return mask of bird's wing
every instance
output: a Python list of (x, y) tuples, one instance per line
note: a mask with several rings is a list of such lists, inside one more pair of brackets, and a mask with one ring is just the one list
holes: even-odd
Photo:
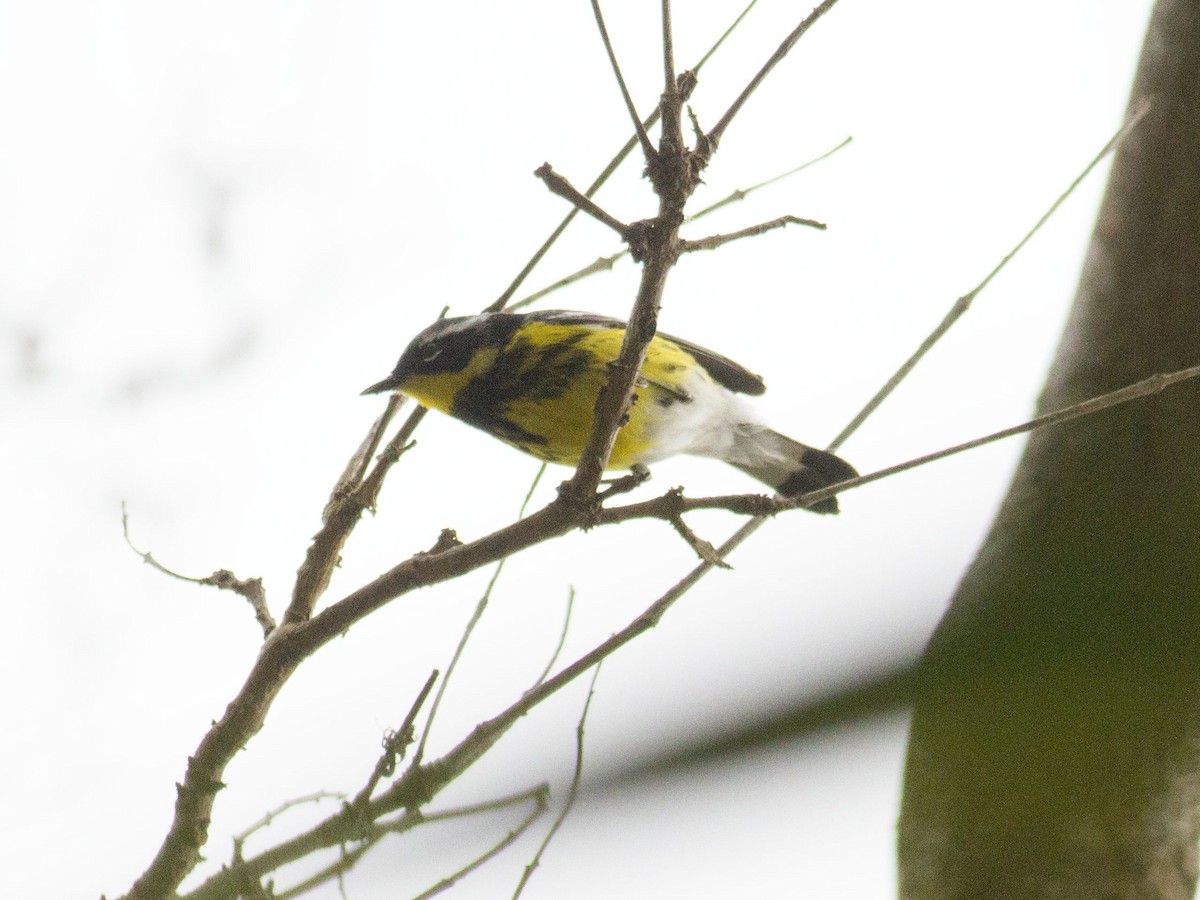
[[(728, 358), (684, 339), (660, 332), (658, 336), (674, 343), (692, 355), (716, 382), (734, 392), (757, 396), (765, 393), (766, 387), (763, 378)], [(532, 318), (542, 321), (579, 325), (587, 327), (624, 329), (627, 323), (621, 320), (592, 313), (561, 310), (548, 310), (527, 314)]]

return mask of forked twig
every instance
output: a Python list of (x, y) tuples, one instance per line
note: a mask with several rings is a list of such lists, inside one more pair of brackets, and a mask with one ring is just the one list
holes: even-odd
[[(354, 866), (361, 857), (384, 837), (409, 831), (420, 825), (432, 822), (467, 817), (506, 808), (530, 801), (546, 808), (548, 789), (544, 783), (533, 788), (489, 801), (424, 814), (411, 809), (405, 811), (401, 816), (382, 822), (353, 847), (347, 848), (343, 843), (341, 856), (335, 861), (302, 881), (283, 891), (278, 890), (272, 895), (275, 900), (286, 900), (303, 895), (314, 888), (335, 878), (339, 880)], [(188, 900), (201, 900), (193, 895), (188, 895)]]
[(226, 569), (220, 569), (207, 576), (201, 577), (188, 576), (174, 571), (153, 558), (151, 552), (139, 550), (133, 543), (129, 533), (128, 513), (123, 500), (121, 506), (122, 526), (124, 539), (130, 549), (142, 558), (144, 562), (162, 573), (179, 580), (200, 585), (213, 586), (223, 590), (228, 590), (241, 596), (249, 603), (262, 630), (265, 639), (275, 630), (276, 624), (267, 605), (264, 586), (261, 577), (246, 579), (240, 579), (232, 572)]
[(472, 872), (513, 844), (547, 809), (546, 791), (541, 790), (533, 795), (535, 805), (523, 820), (501, 840), (491, 848), (469, 863), (414, 898), (414, 900), (426, 900), (452, 887), (464, 877)]
[[(492, 312), (504, 309), (513, 296), (580, 211), (573, 206), (533, 254), (507, 287), (484, 311)], [(583, 193), (592, 198), (639, 144), (639, 138), (635, 133), (613, 156), (609, 162)], [(733, 22), (712, 45), (691, 71), (698, 74), (756, 4), (758, 0), (751, 0)], [(661, 109), (657, 106), (642, 123), (643, 130), (647, 130), (661, 118)]]
[(299, 806), (315, 803), (325, 799), (334, 799), (345, 800), (345, 795), (339, 792), (317, 791), (307, 795), (286, 801), (264, 815), (232, 839), (234, 847), (233, 856), (235, 862), (242, 860), (242, 852), (245, 842), (255, 833), (272, 825), (276, 819), (284, 813)]
[[(508, 305), (508, 309), (513, 311), (527, 307), (548, 295), (594, 274), (612, 270), (616, 261), (628, 255), (629, 249), (623, 249), (609, 256), (603, 257)], [(736, 189), (719, 201), (687, 217), (686, 222), (694, 222), (730, 204), (743, 200), (751, 194), (799, 172), (827, 158), (849, 144), (853, 138), (847, 137), (835, 147), (787, 171), (745, 188)], [(800, 220), (815, 227), (825, 227), (813, 220)]]

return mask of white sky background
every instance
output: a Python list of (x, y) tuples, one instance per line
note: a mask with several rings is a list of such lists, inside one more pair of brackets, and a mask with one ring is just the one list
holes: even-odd
[[(626, 137), (629, 127), (586, 3), (81, 3), (0, 4), (0, 467), (7, 503), (2, 548), (10, 617), (3, 656), (4, 897), (93, 897), (123, 893), (162, 841), (187, 756), (241, 684), (262, 637), (240, 598), (170, 580), (146, 567), (122, 544), (119, 502), (127, 501), (134, 540), (180, 572), (262, 575), (278, 615), (332, 482), (383, 403), (357, 393), (387, 373), (407, 340), (448, 304), (456, 315), (477, 311), (500, 292), (566, 209), (529, 173), (545, 160), (582, 187)], [(796, 228), (684, 260), (669, 282), (661, 327), (732, 356), (768, 378), (762, 406), (779, 429), (816, 445), (828, 441), (941, 317), (1007, 251), (1119, 124), (1150, 4), (1020, 0), (1002, 5), (845, 0), (807, 36), (736, 120), (708, 173), (696, 208), (792, 167), (852, 135), (855, 143), (831, 159), (693, 228), (693, 237), (792, 213), (829, 222), (826, 234)], [(588, 724), (587, 767), (595, 774), (810, 695), (913, 652), (925, 640), (988, 525), (1021, 447), (1010, 441), (846, 495), (841, 517), (781, 516), (602, 671)], [(601, 797), (568, 818), (525, 897), (889, 897), (906, 720), (899, 716), (846, 729), (724, 769), (664, 783), (651, 795)], [(277, 701), (264, 729), (230, 767), (214, 813), (210, 859), (227, 859), (230, 836), (282, 801), (320, 788), (355, 792), (430, 669), (444, 666), (490, 572), (400, 599), (305, 664)], [(864, 472), (1014, 423), (1029, 415), (1067, 309), (1104, 179), (1098, 172), (843, 453)], [(572, 536), (512, 559), (448, 695), (430, 741), (436, 754), (516, 697), (541, 670), (558, 636), (569, 583), (578, 591), (564, 661), (615, 632), (694, 565), (693, 553), (661, 522)], [(458, 423), (432, 416), (345, 553), (330, 602), (453, 527), (467, 540), (509, 521), (538, 465)], [(586, 684), (580, 681), (529, 717), (434, 807), (479, 800), (549, 779), (561, 801)], [(346, 883), (354, 900), (412, 895), (461, 865), (516, 823), (516, 814), (385, 842)], [(691, 105), (708, 127), (809, 5), (765, 1), (704, 73)], [(640, 109), (650, 109), (660, 89), (656, 4), (608, 3), (609, 26)], [(643, 496), (683, 483), (694, 495), (758, 489), (741, 474), (709, 461), (661, 462)], [(637, 270), (626, 261), (548, 304), (622, 315), (631, 306)], [(533, 289), (618, 247), (613, 235), (583, 218), (528, 285)], [(700, 56), (740, 5), (676, 4), (679, 68)], [(550, 818), (522, 843), (459, 886), (459, 896), (508, 896)], [(625, 221), (653, 214), (653, 201), (636, 162), (625, 167), (600, 199)], [(733, 530), (733, 517), (711, 513), (691, 523), (714, 542)], [(538, 491), (544, 503), (566, 470), (555, 470)]]

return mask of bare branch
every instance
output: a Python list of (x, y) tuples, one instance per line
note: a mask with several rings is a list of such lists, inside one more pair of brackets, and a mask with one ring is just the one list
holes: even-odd
[[(170, 895), (196, 864), (207, 836), (214, 799), (229, 761), (259, 729), (282, 686), (305, 658), (374, 610), (417, 587), (440, 582), (591, 522), (598, 505), (596, 490), (650, 340), (653, 336), (666, 276), (679, 254), (678, 228), (683, 219), (683, 208), (712, 149), (705, 146), (703, 154), (691, 154), (683, 144), (680, 123), (682, 104), (695, 85), (694, 73), (685, 73), (663, 91), (660, 151), (649, 173), (660, 201), (656, 219), (623, 229), (635, 249), (644, 238), (644, 272), (619, 357), (596, 402), (591, 435), (574, 477), (561, 488), (559, 499), (533, 515), (468, 544), (440, 540), (434, 552), (415, 555), (318, 614), (313, 613), (349, 533), (374, 498), (383, 475), (405, 447), (422, 411), (416, 411), (398, 437), (357, 489), (336, 500), (302, 567), (289, 609), (260, 652), (241, 690), (200, 742), (178, 787), (175, 815), (157, 854), (126, 896), (140, 900)], [(465, 742), (455, 757), (410, 770), (368, 806), (374, 812), (401, 796), (403, 807), (419, 809), (444, 782), (430, 774), (461, 771), (512, 724), (503, 718), (476, 728), (476, 739)], [(531, 691), (522, 701), (527, 709), (565, 683), (562, 675), (577, 672), (575, 664)], [(663, 613), (653, 611), (624, 638), (652, 626)], [(334, 822), (312, 840), (343, 833), (345, 822)], [(364, 470), (356, 456), (347, 468), (351, 480)], [(536, 255), (514, 284), (518, 283), (541, 255)], [(515, 286), (493, 306), (501, 308)]]
[(249, 603), (262, 630), (265, 639), (275, 630), (276, 624), (267, 605), (264, 586), (260, 577), (248, 579), (238, 579), (235, 574), (226, 569), (220, 569), (207, 576), (201, 577), (187, 576), (171, 570), (154, 559), (151, 553), (139, 550), (133, 543), (129, 533), (128, 516), (125, 502), (121, 503), (123, 537), (130, 549), (142, 558), (144, 562), (160, 572), (176, 579), (200, 585), (213, 586), (223, 590), (228, 590), (241, 596)]
[(710, 542), (701, 538), (686, 524), (681, 515), (668, 516), (668, 520), (675, 530), (694, 551), (701, 560), (719, 568), (728, 569), (733, 568), (720, 555)]
[(715, 249), (736, 240), (760, 235), (769, 231), (782, 228), (789, 224), (803, 225), (824, 231), (827, 226), (823, 223), (790, 215), (786, 215), (769, 221), (744, 228), (732, 233), (712, 235), (703, 239), (681, 241), (681, 251), (690, 252)]
[(802, 164), (771, 178), (753, 185), (747, 188), (737, 189), (721, 200), (689, 216), (688, 221), (694, 221), (712, 213), (732, 203), (743, 200), (752, 193), (758, 190), (771, 185), (800, 172), (831, 156), (852, 142), (852, 137), (847, 136), (841, 143), (820, 155), (809, 160)]
[[(496, 716), (478, 726), (446, 755), (431, 763), (409, 769), (383, 793), (366, 803), (362, 819), (368, 823), (395, 809), (417, 810), (474, 762), (531, 709), (644, 632), (656, 626), (664, 614), (714, 566), (706, 560), (653, 603), (624, 628), (533, 689)], [(755, 495), (693, 499), (668, 494), (654, 501), (599, 512), (598, 523), (607, 524), (650, 515), (669, 520), (683, 509), (719, 508), (755, 514), (718, 551), (723, 558), (755, 531), (770, 513), (816, 502), (850, 488), (999, 439), (1093, 413), (1124, 402), (1157, 393), (1172, 385), (1200, 375), (1200, 366), (1153, 376), (1133, 385), (1035, 419), (1018, 426), (792, 500)], [(247, 704), (253, 710), (269, 704), (272, 694), (257, 682), (261, 678), (279, 684), (279, 672), (299, 664), (278, 650), (284, 641), (276, 636), (265, 645), (250, 682), (200, 746), (180, 793), (180, 802), (194, 805), (217, 790), (213, 781), (196, 784), (202, 773), (218, 773), (209, 759), (215, 747), (228, 748), (233, 741), (252, 731)], [(321, 847), (334, 846), (357, 834), (371, 841), (381, 828), (413, 827), (422, 816), (412, 811), (396, 822), (376, 825), (366, 834), (351, 831), (355, 821), (341, 813), (297, 838), (244, 863), (243, 876), (266, 872)], [(280, 627), (290, 642), (304, 645), (329, 627), (327, 618), (339, 604), (304, 624)], [(223, 896), (215, 888), (233, 876), (222, 873), (193, 893), (195, 898)], [(469, 552), (473, 545), (464, 545), (442, 553), (442, 557)], [(523, 526), (543, 514), (544, 510), (516, 525)]]
[(410, 436), (427, 412), (423, 407), (417, 407), (378, 457), (374, 469), (364, 476), (366, 458), (377, 446), (387, 425), (403, 403), (403, 397), (393, 394), (380, 418), (371, 428), (337, 483), (323, 512), (321, 528), (314, 537), (298, 570), (291, 603), (284, 615), (284, 623), (304, 621), (310, 618), (318, 600), (327, 588), (344, 546), (364, 511), (373, 508), (386, 474), (403, 453), (411, 447)]
[(623, 240), (630, 240), (631, 227), (612, 216), (596, 204), (586, 195), (580, 192), (565, 178), (554, 171), (548, 161), (534, 171), (534, 175), (543, 181), (551, 192), (565, 199), (577, 208), (587, 213), (598, 221), (616, 231)]
[(417, 768), (423, 760), (428, 739), (448, 685), (467, 644), (489, 603), (491, 592), (503, 568), (505, 560), (501, 558), (484, 593), (478, 602), (470, 618), (464, 628), (447, 668), (446, 677), (442, 682), (435, 697), (419, 743), (410, 763), (410, 768)]
[[(414, 557), (307, 621), (281, 625), (265, 643), (244, 686), (200, 744), (179, 787), (175, 819), (158, 855), (128, 897), (164, 896), (164, 884), (176, 885), (195, 863), (193, 858), (206, 839), (206, 822), (225, 767), (239, 749), (258, 730), (276, 694), (302, 660), (370, 612), (403, 593), (447, 579), (583, 524), (609, 523), (652, 514), (666, 519), (676, 511), (678, 501), (583, 513), (573, 504), (557, 501), (525, 519), (478, 540), (434, 554)], [(592, 666), (658, 623), (667, 610), (713, 566), (706, 561), (650, 606), (628, 626), (526, 694), (496, 717), (482, 724), (440, 760), (408, 771), (369, 805), (371, 817), (395, 808), (419, 807), (487, 751), (524, 714)], [(791, 500), (751, 497), (750, 502), (760, 514), (817, 502), (851, 487), (1033, 428), (1074, 418), (1160, 391), (1177, 382), (1200, 375), (1200, 366), (1148, 378), (1134, 385), (974, 441)], [(762, 516), (752, 519), (719, 549), (722, 558), (761, 525)], [(309, 839), (315, 842), (340, 834), (346, 825), (335, 822)], [(684, 501), (687, 508), (733, 508), (733, 502), (702, 501)]]
[(612, 270), (615, 262), (628, 254), (629, 250), (624, 250), (607, 257), (600, 257), (592, 263), (527, 296), (516, 302), (509, 305), (508, 309), (514, 311), (527, 307), (548, 295), (556, 291), (599, 272)]
[(744, 89), (710, 132), (708, 136), (713, 148), (718, 144), (732, 120), (752, 94), (776, 65), (785, 58), (795, 44), (811, 26), (833, 7), (837, 0), (824, 0), (793, 30)]
[(576, 755), (574, 773), (567, 797), (562, 809), (525, 870), (513, 894), (513, 900), (517, 900), (534, 872), (538, 867), (546, 849), (558, 831), (573, 807), (577, 796), (582, 777), (585, 725), (602, 664), (596, 665), (576, 731)]
[(871, 473), (865, 476), (805, 494), (796, 500), (806, 506), (818, 502), (844, 490), (874, 481), (1009, 437), (1096, 413), (1109, 408), (1158, 393), (1175, 384), (1200, 376), (1200, 365), (1168, 373), (1158, 373), (1128, 386), (1071, 406), (1036, 417), (1018, 425)]
[[(528, 276), (573, 220), (579, 211), (579, 207), (573, 207), (564, 217), (529, 260), (501, 295), (483, 311), (491, 312), (503, 309)], [(587, 197), (592, 198), (638, 144), (637, 136), (629, 138), (583, 194)], [(643, 123), (645, 128), (651, 127), (662, 115), (657, 107)]]
[[(477, 726), (468, 737), (439, 760), (423, 768), (425, 777), (448, 783), (488, 750), (505, 732), (531, 709), (593, 666), (657, 624), (674, 603), (689, 590), (713, 567), (713, 563), (703, 562), (623, 629), (532, 690), (492, 719)], [(1174, 384), (1200, 375), (1200, 365), (1175, 372), (1152, 376), (1128, 387), (1047, 415), (1037, 417), (1021, 425), (847, 482), (807, 494), (794, 500), (760, 497), (756, 501), (780, 509), (814, 503), (850, 488), (1009, 436), (1097, 412), (1123, 402), (1157, 393)], [(741, 527), (718, 551), (722, 558), (747, 539), (765, 520), (765, 515), (758, 515)], [(379, 802), (404, 804), (416, 785), (402, 780), (382, 795)], [(711, 498), (701, 501), (686, 501), (688, 508), (730, 508), (723, 501), (731, 498)], [(600, 521), (615, 521), (624, 515), (620, 509), (601, 511)], [(424, 783), (421, 790), (430, 790), (430, 784)], [(670, 514), (664, 509), (660, 518)]]
[(342, 845), (340, 856), (337, 860), (305, 879), (289, 888), (281, 891), (277, 887), (271, 896), (271, 900), (289, 900), (303, 895), (324, 883), (336, 879), (341, 897), (346, 898), (343, 882), (344, 875), (353, 868), (366, 852), (378, 842), (379, 836), (371, 840), (362, 842), (351, 848)]
[[(497, 563), (492, 576), (471, 617), (465, 627), (446, 671), (446, 677), (442, 680), (426, 721), (420, 742), (410, 764), (411, 769), (419, 766), (424, 758), (425, 748), (440, 706), (453, 674), (469, 640), (488, 605), (493, 591), (503, 570), (507, 558), (502, 558)], [(534, 492), (546, 470), (546, 464), (542, 463), (532, 481), (518, 512), (518, 520), (523, 519)]]
[(568, 593), (563, 625), (560, 634), (558, 643), (546, 666), (534, 682), (535, 686), (542, 683), (549, 675), (557, 661), (565, 643), (570, 624), (575, 596), (575, 588), (570, 586)]
[(383, 751), (367, 783), (350, 805), (359, 812), (364, 809), (380, 780), (385, 777), (390, 777), (394, 774), (397, 760), (403, 760), (407, 748), (414, 739), (416, 718), (438, 677), (439, 673), (437, 669), (433, 670), (412, 704), (399, 729), (385, 733), (383, 744)]
[(334, 511), (338, 498), (356, 489), (362, 482), (371, 458), (376, 452), (391, 421), (408, 400), (403, 394), (393, 393), (389, 397), (384, 411), (368, 431), (360, 445), (348, 462), (342, 474), (336, 481), (329, 500), (322, 515), (322, 523), (327, 522)]
[[(579, 208), (573, 207), (551, 233), (505, 290), (485, 311), (497, 311), (505, 308), (509, 301), (577, 214)], [(635, 133), (617, 152), (584, 193), (587, 197), (592, 198), (638, 144), (638, 137)], [(691, 70), (698, 74), (759, 0), (751, 0), (748, 4)], [(661, 110), (657, 107), (642, 123), (643, 130), (649, 129), (661, 117)], [(516, 306), (526, 306), (550, 291), (548, 289), (522, 301)], [(690, 96), (690, 89), (683, 98), (685, 102)]]
[(591, 0), (595, 20), (623, 99), (634, 125), (636, 136), (647, 159), (653, 158), (657, 152), (639, 116), (623, 76), (608, 34), (598, 0)]
[[(622, 250), (612, 255), (599, 258), (593, 262), (508, 306), (510, 311), (525, 308), (552, 293), (590, 276), (605, 271), (611, 271), (616, 261), (629, 254), (629, 250)], [(745, 188), (735, 190), (721, 200), (687, 217), (686, 222), (693, 222), (730, 204), (744, 199), (754, 192), (799, 172), (827, 158), (850, 143), (852, 138), (848, 137), (835, 147), (804, 163), (778, 175)], [(826, 226), (813, 220), (802, 219), (802, 223), (821, 228)]]
[(738, 28), (743, 20), (755, 6), (758, 0), (751, 0), (741, 12), (696, 64), (690, 69), (694, 73), (698, 73), (723, 44), (726, 39)]
[(661, 0), (662, 47), (663, 55), (664, 91), (669, 92), (674, 91), (677, 86), (677, 80), (675, 72), (675, 65), (670, 0)]
[(273, 824), (275, 819), (285, 812), (298, 806), (311, 804), (326, 799), (344, 799), (345, 795), (338, 792), (318, 791), (311, 794), (289, 800), (267, 813), (263, 817), (233, 838), (235, 849), (235, 857), (240, 858), (240, 849), (248, 838), (255, 833), (268, 827)]
[[(389, 834), (400, 834), (426, 823), (467, 817), (506, 808), (531, 801), (545, 805), (548, 789), (544, 783), (533, 788), (489, 801), (425, 814), (408, 809), (399, 817), (378, 823), (367, 837), (360, 840), (353, 848), (347, 849), (348, 837), (321, 845), (327, 847), (341, 844), (342, 853), (339, 859), (302, 881), (283, 891), (276, 890), (274, 900), (285, 900), (299, 896), (328, 881), (342, 878), (368, 850)], [(291, 859), (276, 859), (270, 868), (263, 869), (258, 858), (247, 861), (244, 867), (255, 867), (260, 877), (310, 853), (313, 849), (306, 849), (301, 852), (293, 852)], [(203, 889), (188, 895), (188, 900), (215, 900), (219, 897), (230, 897), (229, 892), (213, 891), (207, 883)], [(318, 829), (314, 829), (296, 840), (308, 840)]]
[(534, 807), (522, 822), (499, 842), (483, 854), (465, 866), (416, 897), (415, 900), (426, 900), (450, 888), (465, 876), (493, 858), (517, 840), (547, 808), (546, 795), (544, 791), (536, 794)]

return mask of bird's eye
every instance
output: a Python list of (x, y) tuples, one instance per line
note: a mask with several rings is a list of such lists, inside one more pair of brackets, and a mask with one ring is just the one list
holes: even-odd
[(427, 350), (423, 358), (423, 362), (427, 364), (432, 362), (442, 353), (442, 348), (438, 347), (432, 347)]

